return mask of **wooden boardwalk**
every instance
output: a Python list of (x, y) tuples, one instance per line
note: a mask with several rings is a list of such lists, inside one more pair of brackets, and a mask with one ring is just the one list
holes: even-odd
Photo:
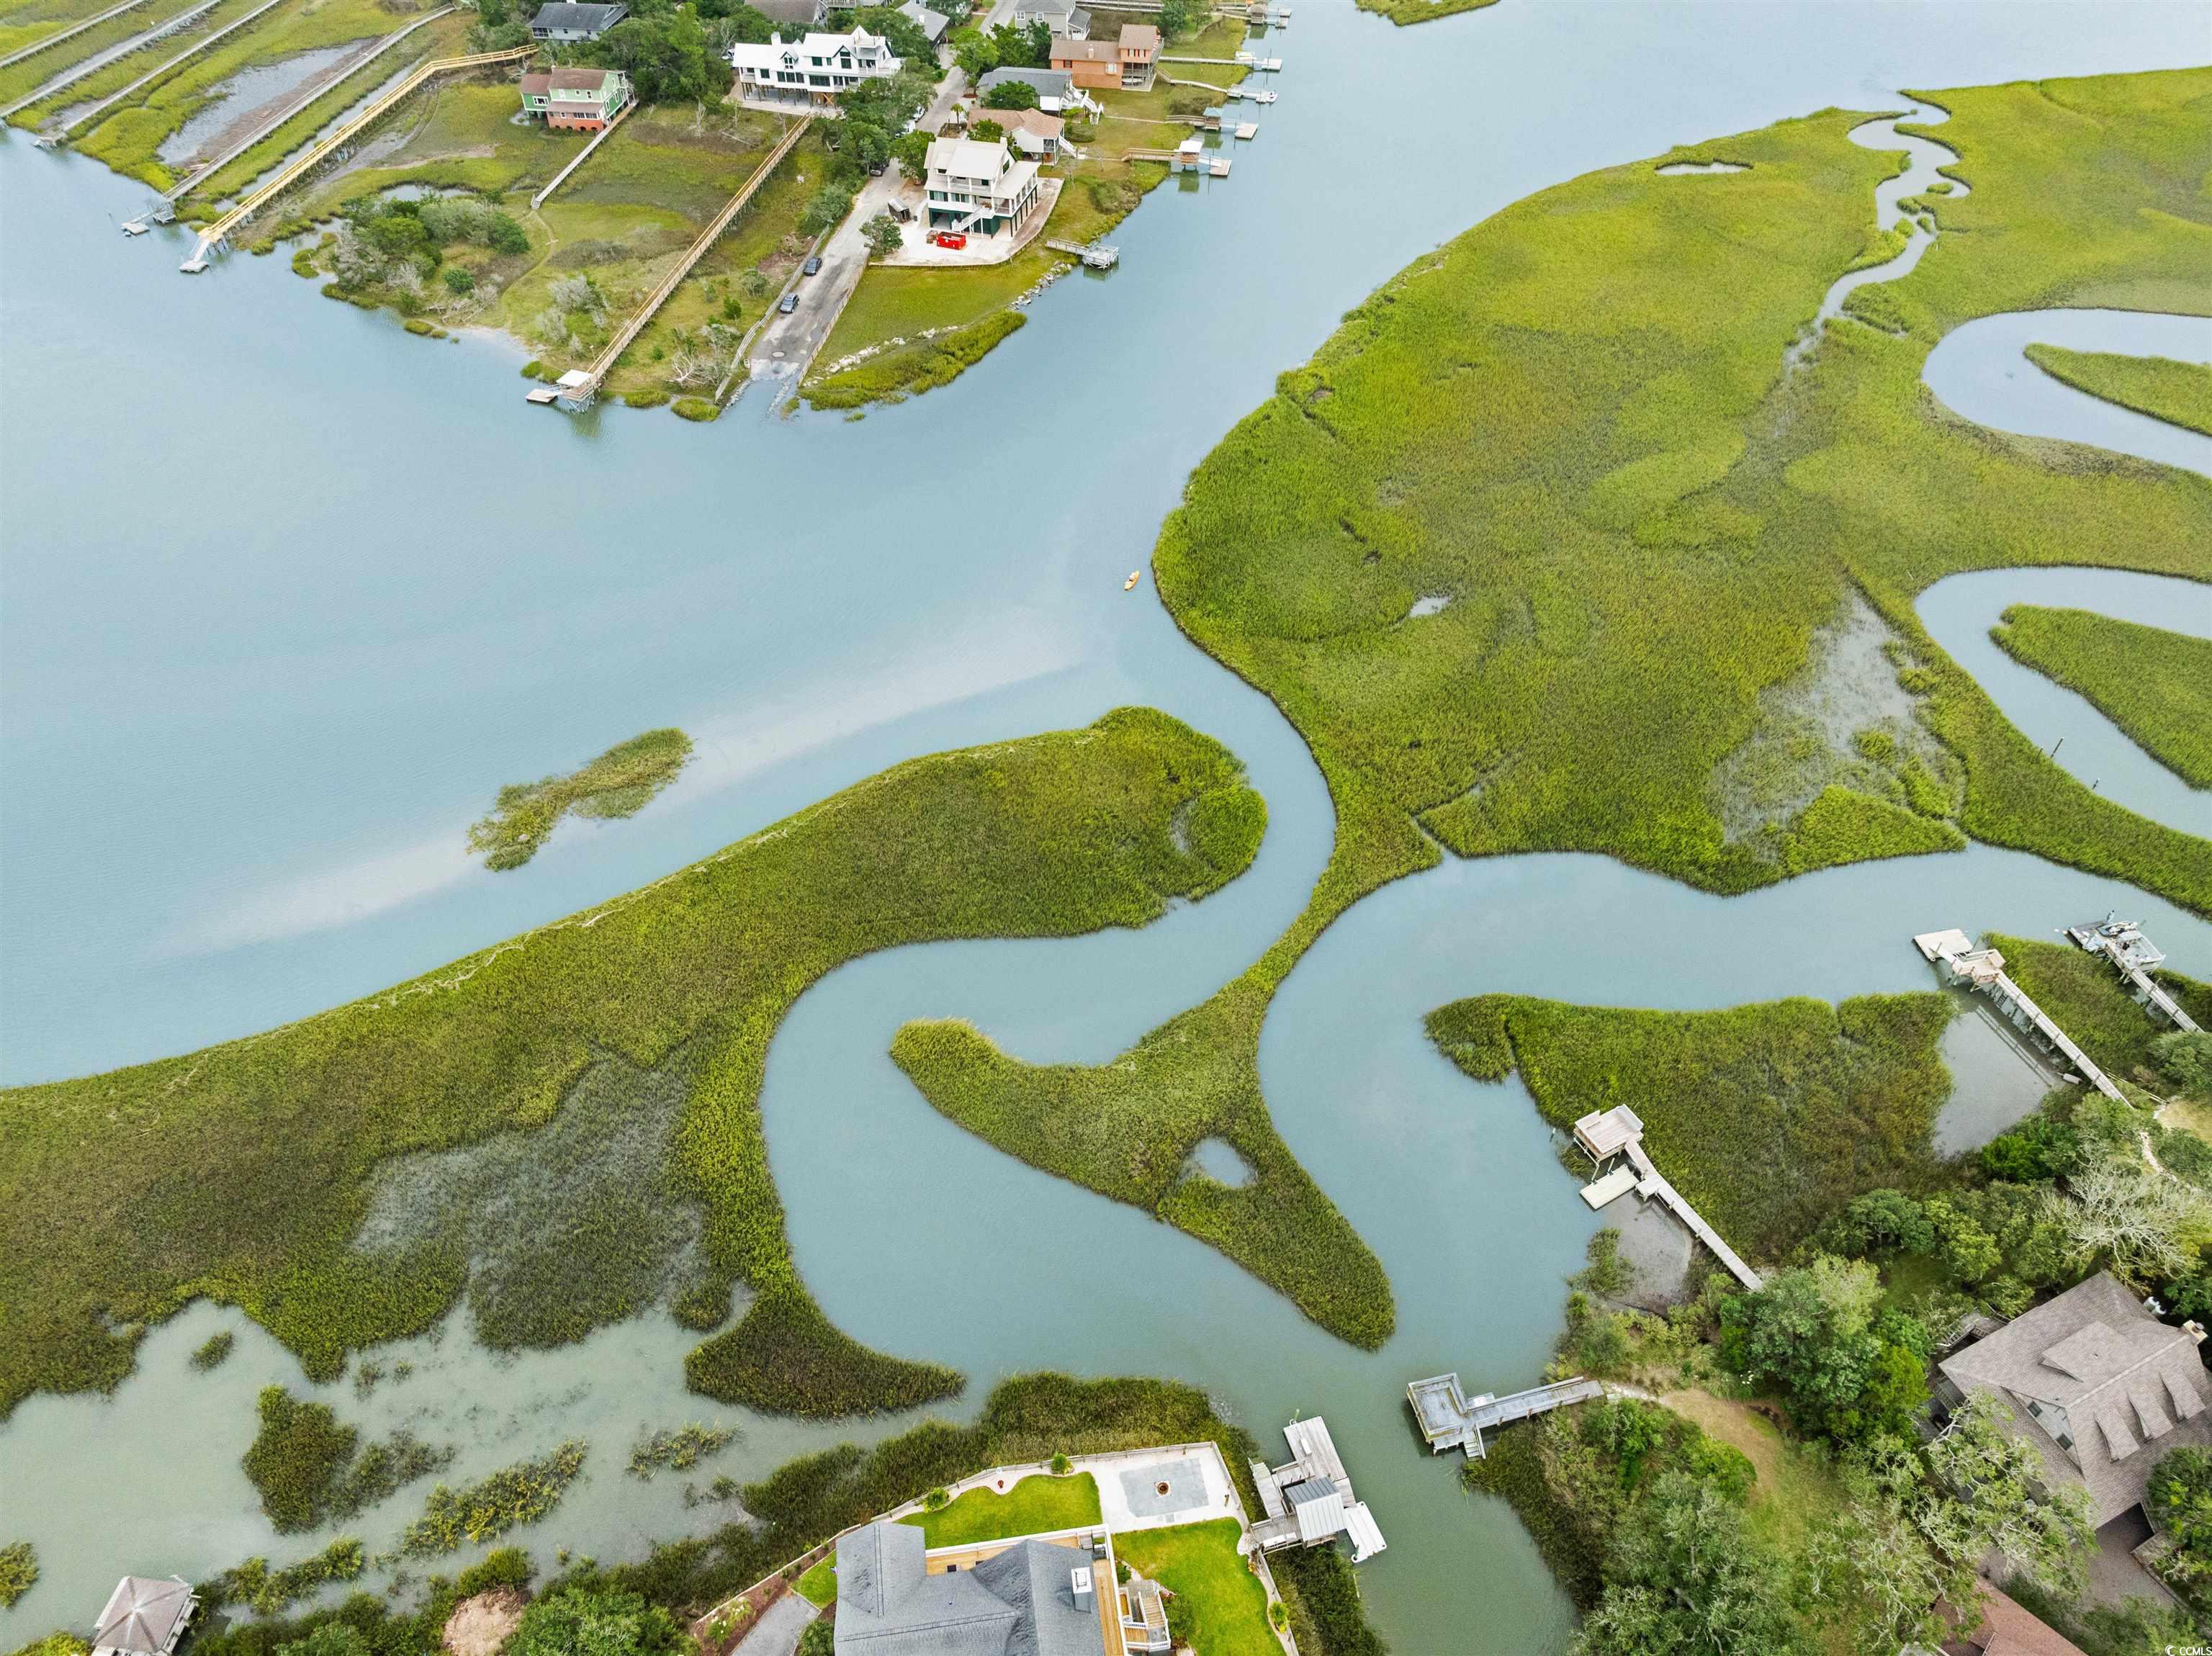
[(518, 61), (533, 55), (539, 49), (535, 44), (501, 51), (434, 60), (422, 65), (360, 114), (310, 147), (233, 209), (201, 231), (196, 251), (179, 268), (187, 274), (205, 270), (209, 251), (226, 244), (229, 235), (273, 200), (351, 143), (426, 83), (443, 75)]
[(587, 405), (595, 397), (617, 361), (705, 253), (724, 233), (738, 213), (802, 138), (813, 118), (801, 113), (785, 136), (617, 332), (589, 368), (562, 376), (561, 400), (580, 406)]
[(2058, 1052), (2088, 1084), (2114, 1101), (2128, 1101), (2118, 1088), (2025, 992), (2003, 972), (2004, 956), (1995, 949), (1977, 949), (1965, 932), (1954, 929), (1916, 936), (1913, 943), (1929, 961), (1942, 964), (1954, 981), (1964, 984), (1986, 995), (2014, 1027), (2035, 1036)]
[(102, 70), (131, 58), (171, 35), (191, 27), (216, 8), (221, 0), (199, 0), (138, 35), (97, 51), (59, 70), (24, 94), (0, 108), (0, 120), (9, 119), (21, 111), (46, 101)]
[(579, 153), (560, 169), (550, 182), (531, 199), (531, 208), (535, 212), (584, 163), (603, 141), (607, 139), (639, 107), (634, 99), (618, 112), (614, 119), (595, 134)]
[(2154, 1021), (2165, 1022), (2183, 1032), (2197, 1032), (2200, 1026), (2149, 974), (2166, 958), (2147, 937), (2137, 923), (2118, 921), (2110, 913), (2102, 923), (2069, 928), (2066, 935), (2086, 951), (2105, 956), (2120, 974), (2134, 998), (2150, 1013)]
[(258, 124), (251, 133), (196, 169), (163, 194), (172, 202), (179, 201), (208, 178), (254, 147), (337, 86), (422, 27), (450, 14), (457, 8), (448, 4), (426, 15), (385, 37), (374, 49), (326, 79), (318, 80), (267, 120)]
[(1471, 1399), (1465, 1397), (1456, 1372), (1412, 1382), (1407, 1388), (1407, 1398), (1432, 1453), (1460, 1447), (1470, 1459), (1487, 1457), (1482, 1433), (1560, 1408), (1600, 1398), (1605, 1392), (1600, 1382), (1581, 1377), (1535, 1387), (1500, 1398), (1485, 1394)]
[(5, 69), (61, 44), (118, 15), (146, 3), (149, 0), (122, 0), (122, 2), (59, 32), (45, 37), (0, 58), (0, 69)]

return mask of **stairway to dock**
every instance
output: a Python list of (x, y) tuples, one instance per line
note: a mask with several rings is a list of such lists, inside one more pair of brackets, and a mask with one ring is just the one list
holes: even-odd
[(1460, 1447), (1469, 1459), (1487, 1458), (1482, 1433), (1561, 1408), (1603, 1398), (1605, 1387), (1597, 1381), (1581, 1377), (1541, 1386), (1501, 1398), (1484, 1394), (1470, 1399), (1465, 1396), (1456, 1372), (1411, 1382), (1407, 1391), (1419, 1428), (1433, 1454)]
[(2093, 925), (2067, 928), (2066, 935), (2085, 951), (2102, 955), (2112, 964), (2128, 986), (2133, 998), (2155, 1019), (2184, 1032), (2198, 1032), (2199, 1025), (2150, 974), (2166, 958), (2143, 933), (2138, 923), (2119, 921), (2109, 912), (2104, 921)]

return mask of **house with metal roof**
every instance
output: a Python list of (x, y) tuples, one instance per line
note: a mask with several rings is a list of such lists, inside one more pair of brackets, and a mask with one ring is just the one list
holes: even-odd
[(118, 1583), (99, 1618), (92, 1637), (93, 1656), (171, 1656), (188, 1627), (199, 1604), (189, 1584), (180, 1578), (155, 1579), (126, 1576)]
[[(1031, 1538), (1018, 1540), (969, 1565), (951, 1556), (933, 1562), (919, 1526), (883, 1520), (840, 1537), (836, 1550), (837, 1595), (833, 1646), (837, 1656), (1106, 1656), (1105, 1625), (1090, 1550)], [(977, 1550), (946, 1549), (945, 1555)]]
[(1039, 94), (1039, 107), (1049, 113), (1066, 115), (1070, 110), (1079, 108), (1096, 115), (1101, 112), (1101, 106), (1073, 83), (1073, 77), (1064, 70), (1000, 68), (987, 72), (976, 83), (976, 92), (988, 108), (989, 94), (998, 86), (1015, 80), (1026, 83)]
[(596, 39), (628, 16), (628, 6), (623, 3), (574, 3), (568, 0), (554, 0), (540, 7), (532, 18), (529, 29), (534, 40), (563, 43)]
[(2052, 1483), (2072, 1483), (2088, 1492), (2094, 1523), (2101, 1526), (2141, 1504), (2156, 1462), (2172, 1447), (2212, 1446), (2212, 1413), (2206, 1406), (2212, 1386), (2199, 1353), (2200, 1333), (2162, 1323), (2111, 1275), (2100, 1272), (1941, 1361), (1938, 1397), (1954, 1407), (1976, 1392), (1993, 1397), (2009, 1406), (2013, 1430), (2038, 1448)]
[(951, 25), (951, 18), (921, 3), (921, 0), (905, 0), (897, 9), (899, 15), (915, 25), (933, 47), (940, 44)]
[(1267, 1516), (1251, 1528), (1252, 1539), (1265, 1550), (1323, 1545), (1343, 1535), (1352, 1544), (1354, 1562), (1360, 1562), (1388, 1546), (1367, 1506), (1354, 1498), (1352, 1483), (1323, 1419), (1318, 1417), (1291, 1422), (1284, 1430), (1292, 1459), (1275, 1469), (1256, 1460), (1249, 1465)]
[(1037, 162), (1016, 159), (1006, 141), (941, 136), (932, 139), (926, 152), (927, 225), (930, 230), (987, 236), (1019, 230), (1036, 209), (1041, 197)]

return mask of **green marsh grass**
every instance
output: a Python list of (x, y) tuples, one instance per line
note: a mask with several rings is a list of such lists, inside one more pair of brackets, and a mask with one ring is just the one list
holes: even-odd
[[(742, 1319), (694, 1352), (686, 1371), (696, 1390), (768, 1410), (824, 1415), (916, 1404), (957, 1388), (957, 1374), (869, 1352), (834, 1328), (816, 1307), (792, 1262), (757, 1110), (766, 1049), (784, 1013), (804, 989), (845, 960), (939, 937), (1064, 936), (1156, 919), (1174, 897), (1199, 898), (1243, 870), (1257, 848), (1265, 814), (1228, 750), (1163, 714), (1131, 708), (1083, 729), (920, 759), (889, 770), (643, 889), (339, 1009), (258, 1036), (106, 1074), (0, 1094), (0, 1406), (35, 1392), (112, 1387), (129, 1373), (143, 1329), (202, 1295), (243, 1307), (324, 1380), (341, 1373), (349, 1350), (428, 1327), (469, 1289), (474, 1240), (447, 1227), (389, 1234), (406, 1246), (357, 1247), (389, 1162), (545, 1128), (590, 1069), (615, 1055), (640, 1072), (679, 1062), (686, 1085), (672, 1126), (671, 1180), (697, 1211), (697, 1264), (678, 1295), (676, 1313), (702, 1331), (725, 1324), (740, 1284), (752, 1296)], [(580, 1227), (568, 1253), (589, 1257), (609, 1248), (605, 1228)], [(579, 1280), (621, 1287), (623, 1272), (592, 1267)], [(104, 1178), (82, 1176), (88, 1146), (97, 1146)], [(1186, 810), (1195, 826), (1185, 848), (1174, 830)], [(616, 1292), (583, 1304), (627, 1305)]]
[[(2067, 942), (2033, 940), (1992, 933), (1984, 941), (2004, 955), (2007, 973), (2102, 1068), (2117, 1078), (2142, 1083), (2163, 1094), (2171, 1089), (2158, 1072), (2152, 1044), (2168, 1030), (2133, 999), (2111, 963)], [(2160, 984), (2201, 1025), (2212, 1028), (2212, 986), (2177, 974), (2160, 973)]]
[(538, 1459), (504, 1468), (458, 1490), (441, 1483), (428, 1495), (422, 1516), (408, 1526), (400, 1541), (401, 1552), (416, 1556), (441, 1554), (497, 1538), (514, 1527), (533, 1524), (554, 1510), (583, 1467), (588, 1447), (582, 1441), (572, 1439)]
[[(892, 1054), (939, 1110), (1036, 1165), (1152, 1211), (1219, 1247), (1347, 1339), (1377, 1345), (1395, 1322), (1383, 1272), (1275, 1138), (1258, 1084), (1258, 1035), (1273, 990), (1321, 931), (1361, 895), (1454, 852), (1590, 850), (1723, 894), (1856, 859), (1954, 849), (1966, 834), (2116, 877), (2212, 914), (2212, 846), (2093, 794), (2030, 744), (1918, 625), (1912, 597), (1944, 573), (2010, 564), (2091, 562), (2212, 578), (2212, 488), (2198, 476), (2130, 464), (2086, 465), (1945, 416), (1918, 378), (1934, 341), (1971, 316), (2029, 306), (2116, 302), (2212, 310), (2199, 180), (2212, 150), (2212, 70), (2192, 70), (1936, 94), (1973, 194), (1944, 204), (1946, 233), (1908, 276), (1886, 288), (1885, 327), (1832, 324), (1806, 366), (1785, 377), (1783, 354), (1864, 246), (1867, 204), (1898, 157), (1848, 142), (1862, 116), (1832, 111), (1724, 141), (1747, 172), (1684, 184), (1644, 161), (1589, 174), (1517, 203), (1389, 282), (1200, 465), (1162, 531), (1153, 565), (1162, 598), (1188, 637), (1270, 695), (1305, 737), (1332, 791), (1336, 847), (1305, 911), (1244, 975), (1098, 1069), (1019, 1065), (963, 1024), (909, 1025)], [(1773, 835), (1731, 839), (1721, 817), (1716, 773), (1760, 730), (1762, 695), (1805, 669), (1818, 631), (1848, 613), (1856, 591), (1889, 629), (1915, 719), (1947, 749), (1959, 792), (1923, 761), (1893, 774), (1900, 801), (1826, 790)], [(1928, 1155), (1924, 1132), (1946, 1083), (1905, 1053), (1895, 1103), (1861, 1098), (1881, 1130), (1867, 1158), (1900, 1178)], [(1243, 1191), (1182, 1174), (1192, 1145), (1223, 1136), (1261, 1174)], [(1856, 1176), (1824, 1162), (1796, 1199), (1814, 1205)], [(1778, 1239), (1774, 1194), (1745, 1193), (1744, 1218)], [(1416, 597), (1450, 596), (1442, 613), (1411, 617)]]
[(347, 1519), (386, 1498), (405, 1484), (440, 1471), (453, 1459), (453, 1450), (422, 1444), (404, 1430), (362, 1446), (356, 1429), (341, 1423), (328, 1405), (295, 1399), (283, 1386), (271, 1385), (258, 1398), (258, 1430), (242, 1462), (247, 1477), (261, 1495), (263, 1511), (279, 1534), (312, 1531), (330, 1519)]
[[(638, 1594), (690, 1621), (846, 1529), (988, 1466), (1035, 1461), (1055, 1452), (1096, 1453), (1169, 1443), (1212, 1441), (1218, 1445), (1251, 1509), (1258, 1505), (1244, 1467), (1259, 1448), (1246, 1432), (1216, 1415), (1202, 1392), (1177, 1383), (1141, 1378), (1081, 1381), (1054, 1373), (1011, 1377), (994, 1389), (973, 1425), (927, 1420), (870, 1447), (848, 1444), (797, 1459), (738, 1492), (748, 1519), (656, 1546), (641, 1561), (601, 1568), (584, 1562), (544, 1589), (575, 1583)], [(338, 1607), (288, 1622), (232, 1624), (197, 1634), (193, 1656), (271, 1656), (315, 1626), (342, 1620), (383, 1652), (433, 1651), (457, 1601), (493, 1585), (522, 1586), (531, 1579), (527, 1558), (511, 1547), (495, 1551), (453, 1580), (432, 1576), (423, 1602), (412, 1611), (397, 1611), (380, 1595), (358, 1594)], [(1321, 1656), (1373, 1656), (1378, 1646), (1353, 1641), (1358, 1622), (1357, 1590), (1333, 1603), (1332, 1628), (1345, 1629), (1343, 1642), (1301, 1647)], [(833, 1598), (835, 1586), (811, 1575), (810, 1598)], [(1304, 1613), (1293, 1585), (1288, 1598), (1295, 1615)]]
[(0, 1546), (0, 1609), (11, 1609), (35, 1584), (40, 1574), (33, 1544), (27, 1541), (15, 1541)]
[(2146, 751), (2197, 789), (2212, 788), (2212, 640), (2075, 610), (2016, 605), (2007, 610), (1990, 637), (2016, 660), (2086, 698)]
[(1626, 1103), (1644, 1120), (1645, 1143), (1655, 1163), (1731, 1245), (1752, 1259), (1778, 1259), (1852, 1197), (1875, 1188), (1923, 1189), (1942, 1177), (1930, 1133), (1951, 1083), (1937, 1046), (1954, 1010), (1948, 997), (1935, 992), (1849, 999), (1836, 1005), (1802, 998), (1695, 1014), (1583, 1007), (1514, 996), (1485, 996), (1439, 1007), (1425, 1022), (1432, 1041), (1470, 1077), (1494, 1082), (1517, 1070), (1545, 1121), (1564, 1131), (1583, 1114)]
[(2056, 379), (2091, 395), (2160, 420), (2212, 436), (2212, 367), (2160, 357), (2076, 351), (2039, 343), (2030, 343), (2023, 350), (2028, 360)]
[(1497, 3), (1498, 0), (1357, 0), (1360, 9), (1382, 16), (1401, 27), (1484, 9)]
[(468, 844), (493, 870), (510, 870), (528, 863), (564, 815), (601, 820), (631, 816), (672, 783), (692, 755), (692, 742), (682, 730), (666, 728), (649, 731), (614, 747), (573, 773), (501, 787), (493, 812), (471, 827)]

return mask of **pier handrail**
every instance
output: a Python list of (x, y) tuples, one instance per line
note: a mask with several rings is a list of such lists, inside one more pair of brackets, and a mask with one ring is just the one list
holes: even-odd
[(329, 82), (313, 86), (224, 152), (201, 166), (163, 194), (173, 202), (181, 200), (203, 181), (246, 153), (328, 93), (420, 28), (453, 13), (458, 8), (449, 3), (412, 21), (385, 37), (374, 48)]
[(447, 73), (516, 61), (533, 55), (539, 48), (534, 44), (504, 50), (434, 60), (422, 65), (357, 117), (325, 138), (315, 143), (237, 206), (200, 232), (198, 246), (190, 264), (204, 261), (206, 252), (272, 200), (311, 172), (332, 153), (374, 124), (429, 80)]
[(793, 126), (618, 331), (586, 372), (588, 377), (567, 393), (571, 400), (586, 401), (594, 396), (616, 363), (703, 255), (725, 232), (732, 220), (806, 131), (814, 117), (799, 112)]
[(46, 36), (0, 58), (0, 69), (5, 69), (40, 53), (137, 6), (148, 3), (148, 0), (122, 0), (119, 3), (51, 35)]

